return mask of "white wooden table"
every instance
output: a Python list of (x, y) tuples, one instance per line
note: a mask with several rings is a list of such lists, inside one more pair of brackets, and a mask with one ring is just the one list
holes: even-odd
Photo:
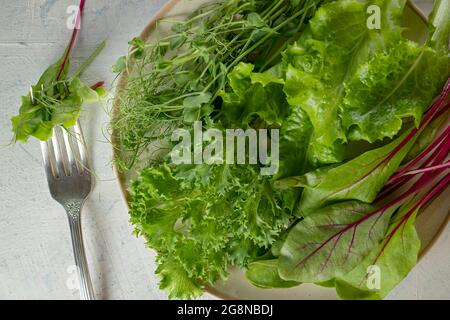
[[(73, 258), (67, 220), (62, 208), (49, 196), (40, 157), (39, 142), (33, 141), (26, 145), (7, 146), (11, 138), (9, 118), (17, 112), (20, 96), (26, 93), (29, 87), (49, 64), (54, 62), (64, 50), (71, 32), (66, 27), (67, 7), (79, 2), (75, 0), (0, 0), (0, 108), (2, 112), (0, 122), (0, 299), (78, 299), (78, 292), (72, 287), (73, 271)], [(85, 242), (96, 294), (98, 299), (165, 299), (166, 295), (158, 289), (158, 282), (153, 273), (155, 269), (154, 254), (145, 248), (143, 240), (132, 236), (127, 213), (111, 165), (111, 148), (107, 141), (108, 116), (105, 110), (107, 106), (96, 105), (87, 107), (82, 121), (98, 178), (95, 190), (86, 204), (83, 223)], [(88, 0), (82, 29), (75, 52), (74, 64), (86, 58), (101, 40), (108, 38), (107, 47), (83, 77), (88, 83), (106, 79), (110, 86), (114, 76), (110, 71), (115, 59), (127, 52), (127, 41), (139, 33), (158, 9), (164, 4), (166, 0)], [(405, 281), (389, 297), (397, 299), (435, 299), (450, 298), (450, 253), (450, 228), (446, 229), (441, 238)], [(430, 1), (419, 1), (426, 7), (430, 8)]]

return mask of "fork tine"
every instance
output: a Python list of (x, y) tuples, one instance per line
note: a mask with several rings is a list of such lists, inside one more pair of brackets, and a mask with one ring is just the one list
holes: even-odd
[(67, 154), (64, 142), (64, 139), (62, 135), (62, 129), (59, 127), (55, 127), (53, 133), (52, 141), (54, 149), (55, 158), (57, 173), (57, 177), (60, 177), (64, 175), (70, 175), (69, 168), (67, 164)]
[(70, 129), (64, 129), (63, 131), (62, 129), (62, 134), (67, 154), (68, 166), (70, 169), (70, 174), (76, 175), (75, 174), (80, 174), (77, 164), (78, 159), (74, 149), (73, 140), (71, 136), (73, 135), (71, 131), (68, 130)]
[(55, 169), (55, 165), (56, 161), (53, 148), (52, 140), (49, 140), (45, 142), (41, 142), (41, 149), (43, 158), (44, 166), (47, 177), (47, 178), (51, 178), (56, 177), (57, 174)]
[(79, 174), (82, 174), (84, 170), (85, 169), (81, 159), (81, 152), (78, 143), (79, 137), (77, 133), (75, 132), (75, 128), (73, 127), (68, 130), (68, 137), (70, 146), (73, 153), (74, 158), (75, 162), (75, 167), (76, 165)]
[(73, 128), (75, 132), (76, 144), (77, 144), (81, 162), (83, 169), (89, 169), (89, 165), (84, 138), (80, 124), (77, 122)]

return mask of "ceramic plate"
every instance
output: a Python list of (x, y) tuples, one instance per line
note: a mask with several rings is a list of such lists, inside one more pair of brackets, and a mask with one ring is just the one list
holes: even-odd
[[(253, 286), (246, 280), (243, 272), (239, 270), (232, 270), (229, 279), (225, 282), (220, 282), (213, 287), (206, 289), (209, 293), (218, 298), (231, 299), (338, 299), (335, 290), (321, 287), (311, 284), (307, 284), (288, 289), (260, 289)], [(427, 208), (418, 218), (416, 224), (422, 243), (421, 257), (423, 257), (449, 221), (450, 213), (448, 202), (450, 195), (450, 187)], [(159, 11), (142, 33), (141, 37), (147, 41), (151, 41), (168, 33), (170, 29), (170, 25), (166, 23), (158, 24), (158, 20), (169, 17), (180, 20), (186, 17), (199, 7), (212, 1), (204, 0), (171, 0)], [(412, 40), (422, 43), (427, 37), (426, 18), (413, 4), (409, 3), (403, 18), (403, 24), (406, 28), (405, 35)], [(123, 172), (118, 174), (120, 186), (126, 200), (129, 181), (135, 176), (137, 172)], [(122, 75), (118, 83), (114, 107), (114, 111), (121, 106), (118, 98), (126, 86), (127, 80), (126, 75)], [(125, 156), (119, 151), (115, 149), (115, 157), (121, 157)], [(152, 157), (151, 151), (144, 157)], [(113, 139), (117, 136), (117, 132), (113, 132)]]

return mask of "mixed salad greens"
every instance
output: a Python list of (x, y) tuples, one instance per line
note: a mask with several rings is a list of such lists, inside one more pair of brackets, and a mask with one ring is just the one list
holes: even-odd
[(55, 63), (46, 69), (36, 84), (31, 87), (29, 93), (21, 98), (22, 102), (18, 115), (11, 118), (14, 141), (19, 142), (26, 143), (30, 137), (34, 137), (42, 141), (48, 141), (52, 136), (54, 127), (59, 126), (66, 128), (74, 126), (81, 113), (83, 104), (94, 103), (100, 100), (106, 96), (106, 92), (103, 88), (104, 82), (101, 81), (89, 86), (84, 83), (80, 80), (80, 76), (98, 55), (106, 45), (104, 40), (85, 62), (69, 77), (70, 61), (70, 57), (80, 26), (81, 19), (85, 5), (85, 0), (81, 0), (72, 35), (68, 45), (61, 58)]
[[(437, 0), (430, 18), (428, 41), (423, 45), (404, 38), (401, 20), (407, 0), (348, 0), (324, 1), (302, 0), (227, 0), (204, 6), (185, 21), (172, 22), (171, 33), (150, 44), (138, 38), (132, 40), (129, 55), (118, 60), (113, 70), (126, 73), (129, 82), (120, 97), (120, 107), (111, 124), (117, 133), (118, 164), (123, 171), (138, 171), (139, 175), (130, 186), (130, 213), (137, 235), (144, 235), (150, 248), (156, 249), (160, 286), (175, 298), (191, 298), (201, 295), (205, 287), (226, 278), (231, 267), (245, 268), (248, 280), (259, 288), (286, 288), (309, 282), (334, 288), (342, 299), (382, 299), (406, 276), (416, 263), (421, 245), (413, 223), (419, 212), (447, 187), (450, 181), (448, 155), (450, 144), (449, 128), (450, 56), (448, 48), (450, 31), (450, 0)], [(280, 159), (278, 173), (272, 177), (260, 175), (258, 165), (174, 165), (168, 156), (150, 159), (145, 153), (164, 140), (168, 145), (165, 155), (170, 151), (170, 136), (175, 128), (192, 129), (193, 121), (203, 120), (205, 128), (280, 128)], [(368, 6), (376, 6), (380, 11), (380, 28), (368, 28)], [(366, 281), (373, 265), (381, 270), (381, 286), (369, 287)]]

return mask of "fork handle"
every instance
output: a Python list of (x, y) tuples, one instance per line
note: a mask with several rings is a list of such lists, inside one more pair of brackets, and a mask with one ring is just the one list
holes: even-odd
[(74, 208), (66, 208), (67, 213), (69, 221), (70, 228), (75, 261), (77, 267), (77, 271), (80, 289), (80, 296), (81, 300), (95, 300), (94, 292), (91, 280), (89, 273), (83, 242), (81, 223), (81, 205)]

